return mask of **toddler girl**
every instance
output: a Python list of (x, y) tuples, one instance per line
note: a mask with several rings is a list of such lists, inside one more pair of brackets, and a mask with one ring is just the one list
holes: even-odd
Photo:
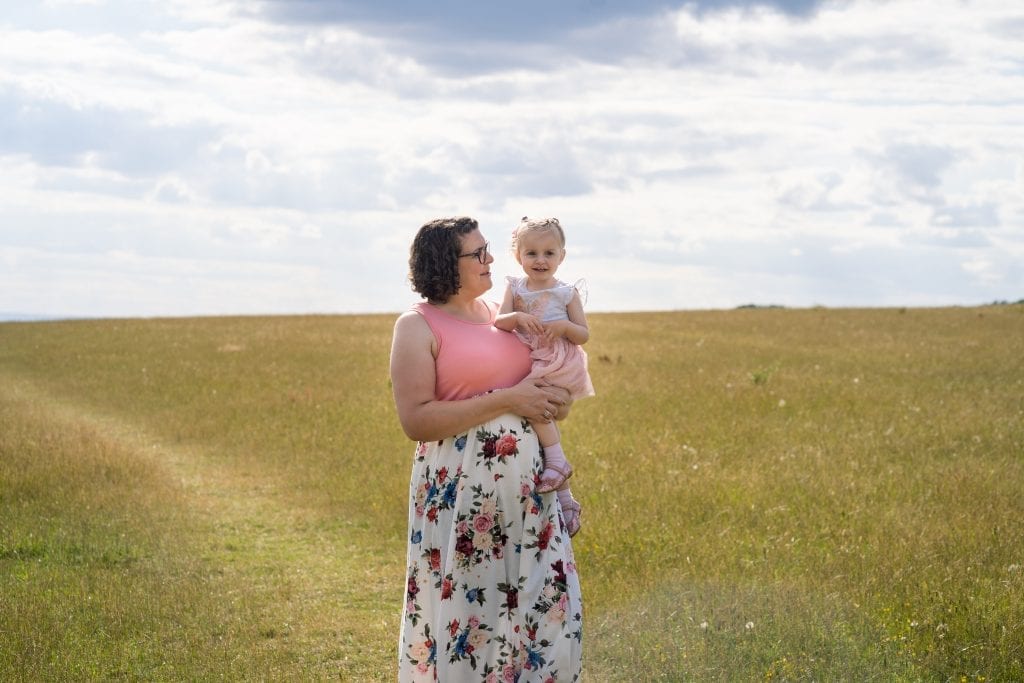
[[(555, 279), (555, 275), (566, 254), (564, 233), (557, 218), (531, 219), (524, 217), (513, 233), (512, 250), (526, 277), (508, 277), (504, 301), (494, 324), (501, 329), (515, 331), (532, 350), (533, 367), (530, 377), (543, 378), (551, 384), (566, 388), (574, 399), (595, 395), (587, 369), (587, 355), (581, 347), (590, 337), (580, 295), (574, 286)], [(561, 447), (558, 426), (552, 421), (531, 423), (543, 448), (544, 466), (537, 489), (540, 494), (556, 490), (568, 532), (572, 537), (579, 529), (580, 506), (572, 496), (567, 481), (573, 471)]]

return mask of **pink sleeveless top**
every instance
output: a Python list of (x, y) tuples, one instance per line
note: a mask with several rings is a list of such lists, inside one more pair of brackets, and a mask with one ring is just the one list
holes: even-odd
[(527, 376), (531, 369), (530, 349), (512, 333), (504, 331), (492, 326), (500, 307), (492, 302), (483, 302), (488, 306), (489, 318), (488, 322), (474, 323), (459, 319), (425, 302), (412, 305), (412, 309), (424, 317), (437, 342), (435, 397), (440, 400), (455, 400), (467, 398), (492, 390), (513, 386)]

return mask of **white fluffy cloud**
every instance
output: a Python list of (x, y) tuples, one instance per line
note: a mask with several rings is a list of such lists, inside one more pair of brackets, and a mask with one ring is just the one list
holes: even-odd
[[(181, 0), (164, 4), (52, 2), (0, 13), (0, 311), (68, 315), (137, 315), (327, 311), (398, 311), (415, 298), (404, 282), (406, 246), (418, 225), (436, 215), (471, 213), (499, 246), (519, 215), (558, 214), (569, 233), (565, 278), (587, 277), (593, 310), (725, 307), (751, 302), (797, 305), (925, 305), (971, 303), (1024, 297), (1024, 72), (1023, 13), (997, 0), (679, 4), (653, 2), (595, 12), (585, 1), (522, 17), (461, 13), (456, 3), (442, 3), (421, 16), (403, 16), (389, 3), (227, 3)], [(515, 262), (500, 252), (496, 273), (513, 274)]]

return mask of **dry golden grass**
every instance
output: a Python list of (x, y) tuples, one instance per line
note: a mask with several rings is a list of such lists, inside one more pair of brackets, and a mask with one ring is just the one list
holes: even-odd
[[(1013, 680), (1024, 674), (1024, 306), (923, 310), (776, 310), (591, 315), (591, 370), (599, 396), (580, 402), (562, 428), (586, 525), (575, 543), (586, 597), (586, 680)], [(386, 379), (392, 315), (89, 321), (0, 325), (0, 675), (17, 679), (296, 679), (393, 680), (404, 559), (405, 501), (411, 447), (398, 428)]]

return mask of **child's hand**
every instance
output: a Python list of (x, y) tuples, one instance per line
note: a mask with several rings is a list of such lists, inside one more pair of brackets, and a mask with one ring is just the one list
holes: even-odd
[(565, 336), (567, 330), (570, 323), (566, 320), (557, 320), (543, 325), (543, 335), (547, 342), (552, 343), (559, 338)]
[(526, 333), (541, 335), (545, 333), (544, 327), (539, 318), (533, 315), (522, 312), (516, 312), (516, 320), (517, 328)]

